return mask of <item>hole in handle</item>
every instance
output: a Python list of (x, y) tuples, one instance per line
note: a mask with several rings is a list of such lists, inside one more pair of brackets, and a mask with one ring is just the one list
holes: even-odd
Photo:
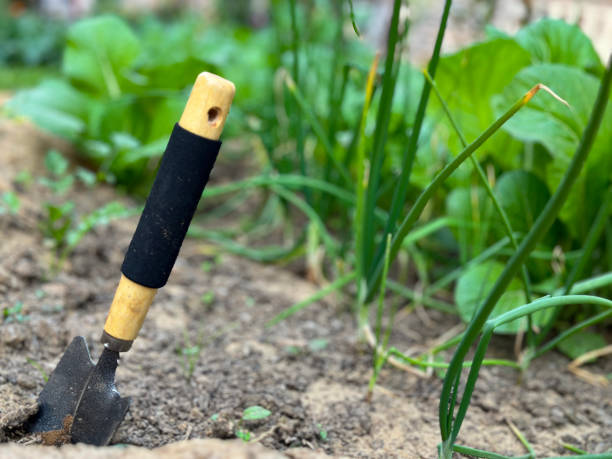
[(208, 123), (213, 126), (215, 126), (219, 121), (221, 117), (221, 109), (218, 107), (213, 107), (208, 110), (207, 114), (208, 118)]

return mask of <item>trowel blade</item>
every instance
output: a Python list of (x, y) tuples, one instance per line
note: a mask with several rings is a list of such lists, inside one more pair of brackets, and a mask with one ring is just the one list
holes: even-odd
[(63, 429), (65, 416), (73, 415), (87, 383), (90, 373), (95, 366), (91, 358), (85, 339), (80, 336), (76, 336), (66, 350), (57, 366), (50, 376), (38, 398), (39, 412), (28, 421), (27, 428), (29, 432), (43, 432)]
[[(130, 404), (131, 398), (121, 398), (114, 383), (115, 373), (118, 364), (119, 354), (105, 348), (97, 364), (92, 361), (85, 339), (79, 336), (73, 339), (38, 397), (39, 411), (28, 422), (26, 426), (29, 432), (45, 432), (62, 430), (71, 424), (69, 435), (73, 443), (82, 442), (100, 446), (107, 445), (125, 416)], [(68, 416), (71, 422), (65, 423)]]
[(113, 435), (124, 418), (131, 402), (131, 398), (121, 398), (114, 383), (115, 372), (118, 364), (119, 353), (105, 348), (96, 366), (92, 371), (82, 397), (77, 407), (72, 426), (71, 434), (73, 443), (80, 442), (101, 446), (109, 444)]

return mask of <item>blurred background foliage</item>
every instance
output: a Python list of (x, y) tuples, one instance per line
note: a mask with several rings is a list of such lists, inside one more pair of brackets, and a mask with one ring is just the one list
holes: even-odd
[[(211, 14), (199, 14), (188, 8), (166, 7), (154, 15), (139, 11), (123, 14), (115, 2), (96, 2), (89, 17), (52, 19), (22, 5), (4, 0), (0, 31), (0, 85), (12, 91), (21, 87), (2, 109), (11, 116), (26, 117), (44, 129), (72, 141), (100, 179), (140, 196), (145, 195), (173, 124), (178, 120), (195, 75), (206, 69), (235, 81), (237, 93), (224, 137), (241, 162), (248, 158), (250, 178), (226, 189), (212, 188), (211, 195), (229, 193), (242, 198), (224, 204), (238, 210), (254, 188), (264, 189), (263, 202), (237, 227), (215, 231), (195, 227), (191, 234), (203, 236), (227, 250), (263, 261), (283, 262), (305, 254), (310, 276), (316, 280), (337, 278), (354, 262), (355, 181), (360, 165), (357, 152), (367, 73), (382, 43), (357, 34), (358, 27), (376, 35), (377, 3), (338, 0), (270, 1), (262, 9), (257, 2), (225, 2)], [(547, 95), (539, 95), (475, 154), (518, 236), (524, 235), (555, 189), (577, 145), (595, 97), (603, 65), (589, 37), (578, 27), (560, 20), (546, 19), (529, 24), (513, 35), (491, 26), (482, 29), (482, 40), (441, 58), (435, 82), (465, 138), (470, 142), (534, 84), (543, 82), (570, 103), (570, 109)], [(511, 252), (507, 246), (486, 255), (506, 235), (471, 164), (465, 162), (428, 205), (420, 221), (423, 226), (445, 217), (444, 224), (404, 248), (414, 264), (407, 279), (416, 279), (425, 292), (433, 280), (464, 266), (454, 297), (466, 321), (482, 296), (474, 297), (474, 285), (483, 286), (491, 272), (498, 272)], [(586, 168), (554, 227), (527, 265), (535, 291), (548, 294), (563, 285), (583, 252), (583, 246), (599, 213), (605, 220), (583, 277), (605, 272), (612, 266), (612, 228), (609, 217), (612, 158), (612, 110), (610, 106)], [(410, 15), (402, 11), (398, 52), (392, 61), (396, 72), (388, 120), (367, 116), (363, 133), (367, 158), (382, 121), (384, 156), (376, 201), (375, 238), (381, 242), (383, 224), (402, 166), (402, 156), (411, 133), (424, 78), (419, 68), (411, 62)], [(463, 148), (437, 97), (430, 98), (405, 206), (410, 205), (439, 169)], [(370, 113), (380, 112), (383, 69), (378, 71)], [(511, 299), (500, 307), (507, 308), (526, 302), (524, 297)], [(281, 228), (271, 246), (265, 236)], [(305, 214), (306, 220), (296, 217), (290, 206)], [(482, 262), (465, 265), (479, 256)]]

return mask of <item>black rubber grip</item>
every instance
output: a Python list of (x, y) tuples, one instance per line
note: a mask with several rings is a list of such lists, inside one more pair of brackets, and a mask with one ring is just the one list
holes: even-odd
[(174, 128), (136, 230), (126, 254), (122, 267), (122, 273), (131, 280), (141, 285), (152, 288), (159, 288), (165, 285), (175, 262), (189, 226), (218, 154), (222, 142), (203, 138), (188, 131), (176, 124)]

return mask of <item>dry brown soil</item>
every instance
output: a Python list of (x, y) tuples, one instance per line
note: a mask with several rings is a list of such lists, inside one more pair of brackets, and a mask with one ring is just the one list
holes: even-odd
[[(54, 140), (26, 125), (0, 119), (0, 192), (15, 190), (22, 204), (17, 215), (0, 215), (0, 307), (5, 308), (23, 302), (23, 319), (0, 322), (0, 442), (0, 457), (246, 457), (255, 458), (341, 456), (369, 458), (434, 458), (439, 440), (437, 413), (441, 380), (435, 375), (423, 378), (398, 369), (384, 368), (370, 404), (365, 399), (372, 359), (368, 347), (357, 338), (353, 316), (335, 301), (319, 302), (277, 326), (266, 329), (265, 323), (275, 314), (316, 291), (316, 287), (281, 267), (264, 266), (230, 256), (211, 259), (201, 241), (187, 240), (168, 285), (160, 291), (134, 348), (122, 357), (116, 379), (120, 394), (134, 397), (132, 406), (114, 439), (116, 446), (94, 449), (81, 445), (58, 448), (39, 445), (41, 439), (24, 433), (20, 425), (36, 408), (35, 400), (44, 383), (41, 369), (49, 375), (73, 336), (85, 335), (94, 357), (100, 354), (99, 336), (118, 277), (123, 254), (136, 223), (136, 217), (112, 222), (89, 233), (57, 275), (50, 275), (50, 254), (38, 228), (49, 191), (34, 183), (26, 188), (15, 183), (15, 175), (26, 169), (35, 177), (45, 174), (42, 157)], [(508, 420), (517, 426), (540, 455), (564, 454), (563, 442), (596, 453), (612, 449), (612, 390), (589, 385), (566, 370), (567, 359), (552, 352), (530, 366), (519, 385), (517, 371), (506, 368), (483, 369), (459, 442), (505, 454), (525, 454), (524, 448), (509, 429)], [(457, 324), (457, 318), (429, 310), (420, 314), (400, 314), (393, 339), (396, 345), (416, 354), (430, 347), (445, 332)], [(80, 187), (63, 199), (73, 199), (81, 213), (116, 199), (135, 205), (106, 187)], [(242, 425), (253, 434), (248, 445), (234, 438), (243, 409), (259, 404), (273, 413), (267, 419)], [(180, 349), (203, 343), (192, 373), (184, 364)], [(492, 344), (491, 355), (512, 358), (512, 341), (499, 339)], [(612, 373), (612, 357), (588, 368), (601, 374)]]

